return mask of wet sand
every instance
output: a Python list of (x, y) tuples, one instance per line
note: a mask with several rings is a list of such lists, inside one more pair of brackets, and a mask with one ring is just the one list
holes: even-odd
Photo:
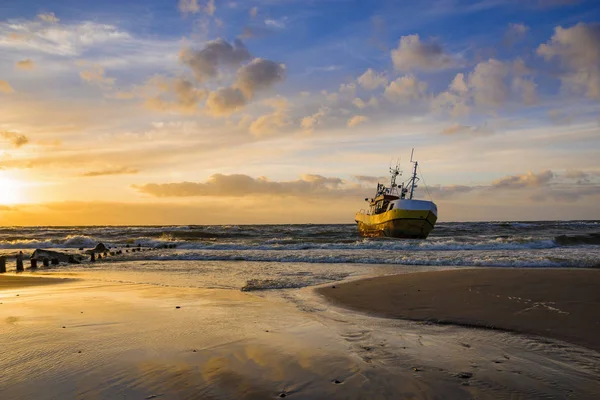
[(600, 270), (590, 269), (534, 269), (480, 268), (416, 273), (373, 278), (324, 287), (317, 291), (336, 304), (356, 310), (386, 317), (500, 329), (533, 334), (561, 340), (600, 351)]
[(0, 397), (13, 400), (26, 399), (263, 399), (288, 397), (294, 399), (394, 399), (398, 398), (463, 399), (567, 398), (592, 399), (600, 390), (599, 376), (600, 354), (589, 350), (519, 337), (508, 333), (447, 326), (417, 324), (400, 320), (373, 317), (332, 307), (310, 288), (247, 293), (239, 290), (198, 288), (104, 281), (101, 274), (90, 272), (82, 279), (38, 286), (17, 286), (19, 281), (6, 276), (0, 276), (0, 324), (2, 355), (0, 359)]
[(41, 277), (26, 275), (0, 275), (0, 290), (5, 289), (15, 289), (23, 287), (50, 285), (67, 282), (72, 280), (65, 278), (53, 278)]

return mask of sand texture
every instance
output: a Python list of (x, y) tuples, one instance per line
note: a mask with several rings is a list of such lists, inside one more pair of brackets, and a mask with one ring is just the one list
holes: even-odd
[(562, 340), (600, 351), (600, 270), (590, 269), (528, 269), (482, 268), (417, 273), (373, 278), (324, 287), (318, 290), (334, 303), (357, 310), (387, 317), (502, 329), (539, 335)]
[(165, 281), (165, 272), (128, 275), (128, 282), (116, 282), (99, 272), (91, 271), (59, 284), (22, 286), (12, 277), (0, 276), (0, 329), (2, 341), (0, 363), (0, 399), (30, 399), (275, 399), (284, 397), (294, 399), (536, 399), (559, 398), (594, 399), (599, 392), (600, 354), (583, 348), (496, 331), (427, 324), (371, 316), (332, 306), (311, 288), (252, 292), (143, 283)]

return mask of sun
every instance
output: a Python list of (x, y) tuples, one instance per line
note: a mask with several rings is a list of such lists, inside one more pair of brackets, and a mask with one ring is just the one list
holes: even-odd
[(0, 205), (13, 204), (21, 202), (21, 186), (20, 182), (10, 177), (0, 174)]

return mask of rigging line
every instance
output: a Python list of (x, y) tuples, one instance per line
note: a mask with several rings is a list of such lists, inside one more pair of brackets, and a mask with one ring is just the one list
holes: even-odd
[(427, 192), (431, 201), (433, 202), (433, 199), (428, 189), (428, 187), (425, 181), (424, 176), (421, 170), (420, 166), (418, 166), (419, 173), (420, 173), (423, 180), (424, 185)]

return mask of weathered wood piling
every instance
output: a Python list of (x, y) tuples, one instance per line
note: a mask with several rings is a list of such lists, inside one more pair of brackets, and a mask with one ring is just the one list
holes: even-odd
[(0, 273), (5, 273), (6, 271), (6, 257), (4, 256), (0, 256)]
[(18, 252), (20, 253), (16, 256), (16, 271), (18, 272), (22, 272), (24, 271), (23, 260), (23, 256), (22, 252)]

